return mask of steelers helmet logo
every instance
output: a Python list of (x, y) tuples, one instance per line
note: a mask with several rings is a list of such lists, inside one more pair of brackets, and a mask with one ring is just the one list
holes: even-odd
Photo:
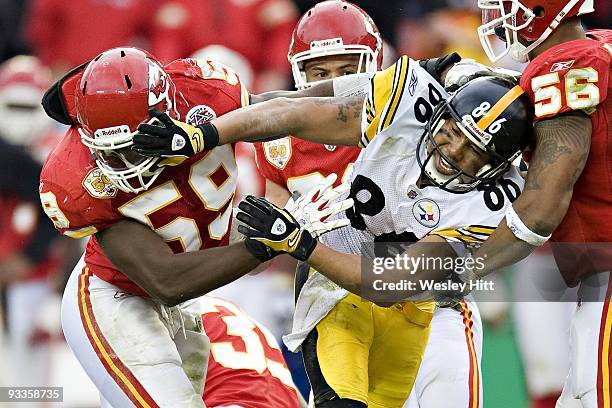
[(435, 201), (428, 199), (421, 199), (415, 203), (412, 209), (415, 219), (422, 225), (428, 228), (432, 228), (436, 226), (439, 222), (440, 218), (440, 211), (439, 207)]

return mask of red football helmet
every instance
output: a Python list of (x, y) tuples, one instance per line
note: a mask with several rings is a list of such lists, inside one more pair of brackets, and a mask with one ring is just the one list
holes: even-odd
[(134, 48), (116, 48), (101, 53), (88, 64), (83, 73), (76, 96), (76, 109), (78, 122), (82, 125), (79, 129), (82, 141), (96, 157), (96, 163), (104, 174), (120, 189), (127, 192), (139, 192), (147, 189), (161, 172), (162, 169), (155, 166), (159, 158), (148, 158), (137, 154), (130, 150), (133, 135), (139, 124), (150, 119), (149, 108), (156, 108), (178, 118), (175, 108), (176, 89), (170, 77), (164, 70), (159, 61), (145, 51)]
[(45, 66), (35, 57), (22, 55), (11, 58), (0, 65), (0, 116), (2, 120), (2, 129), (0, 136), (11, 143), (36, 148), (35, 144), (44, 136), (52, 123), (42, 109), (41, 100), (45, 91), (51, 84), (51, 70)]
[[(570, 17), (594, 12), (593, 0), (478, 0), (478, 6), (482, 11), (483, 24), (478, 28), (478, 34), (484, 50), (491, 61), (495, 62), (510, 52), (512, 58), (520, 62), (527, 62), (529, 53), (542, 43), (556, 28), (563, 21)], [(496, 52), (491, 41), (492, 36), (497, 36), (507, 45), (502, 52)], [(523, 45), (519, 40), (529, 44)]]
[(358, 54), (360, 58), (357, 72), (374, 72), (381, 68), (382, 62), (382, 40), (377, 27), (369, 15), (360, 8), (351, 3), (340, 0), (329, 0), (317, 4), (305, 13), (298, 22), (294, 30), (288, 56), (289, 61), (292, 66), (293, 75), (297, 89), (302, 89), (308, 86), (304, 66), (306, 60), (332, 55)]

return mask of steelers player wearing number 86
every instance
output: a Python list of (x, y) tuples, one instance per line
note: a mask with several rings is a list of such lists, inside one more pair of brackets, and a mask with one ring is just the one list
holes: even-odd
[[(471, 80), (450, 96), (437, 78), (415, 61), (403, 56), (395, 65), (374, 75), (366, 84), (366, 96), (327, 98), (277, 99), (227, 114), (198, 129), (206, 143), (225, 144), (240, 140), (250, 141), (290, 134), (303, 139), (321, 143), (364, 147), (355, 164), (349, 194), (355, 206), (347, 212), (352, 226), (331, 232), (319, 243), (306, 229), (301, 229), (288, 212), (278, 209), (264, 200), (252, 198), (240, 205), (243, 212), (238, 218), (250, 226), (242, 229), (250, 241), (263, 243), (274, 251), (289, 253), (317, 270), (302, 287), (297, 304), (293, 332), (286, 340), (291, 349), (299, 346), (311, 333), (315, 333), (316, 358), (309, 372), (311, 382), (320, 390), (315, 397), (316, 407), (401, 407), (413, 386), (428, 337), (434, 306), (433, 301), (401, 302), (390, 308), (375, 307), (357, 298), (341, 310), (335, 307), (350, 291), (359, 296), (361, 289), (361, 243), (374, 241), (481, 242), (490, 234), (512, 200), (519, 195), (523, 182), (511, 163), (528, 143), (530, 132), (530, 108), (523, 91), (512, 81), (492, 76)], [(153, 127), (142, 125), (134, 139), (134, 149), (142, 154), (161, 155), (171, 154), (171, 136), (182, 131), (178, 124)], [(454, 254), (450, 246), (442, 245), (445, 251)]]

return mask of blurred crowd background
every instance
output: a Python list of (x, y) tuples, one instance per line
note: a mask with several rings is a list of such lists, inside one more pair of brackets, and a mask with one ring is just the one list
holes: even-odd
[[(177, 58), (195, 55), (218, 59), (234, 68), (253, 94), (276, 89), (294, 89), (287, 55), (292, 31), (300, 15), (318, 2), (300, 0), (0, 0), (0, 138), (28, 152), (40, 164), (66, 129), (46, 118), (40, 107), (40, 98), (46, 88), (70, 69), (90, 60), (103, 50), (122, 45), (132, 45), (146, 49), (165, 63)], [(23, 252), (38, 222), (48, 222), (31, 203), (24, 203), (0, 190), (0, 327), (0, 386), (64, 386), (64, 406), (98, 406), (98, 396), (63, 341), (59, 319), (59, 307), (64, 283), (82, 250), (82, 243), (57, 236), (43, 263), (33, 264)], [(483, 63), (488, 63), (475, 32), (481, 20), (475, 0), (355, 0), (357, 4), (372, 16), (385, 40), (385, 66), (390, 65), (398, 55), (406, 54), (415, 59), (431, 58), (454, 51)], [(506, 304), (484, 302), (481, 308), (485, 322), (483, 373), (485, 407), (528, 407), (528, 393), (549, 392), (547, 384), (528, 386), (521, 356), (521, 344), (537, 342), (537, 327), (516, 330), (516, 324), (525, 312)], [(279, 337), (289, 331), (293, 308), (293, 266), (289, 260), (281, 259), (268, 270), (253, 276), (247, 276), (216, 293), (235, 302)], [(263, 183), (256, 170), (250, 145), (239, 146), (240, 178), (238, 200), (246, 194), (264, 195)], [(607, 27), (612, 19), (612, 6), (609, 0), (595, 0), (596, 13), (589, 14), (585, 22), (588, 27)], [(306, 395), (308, 387), (299, 356), (285, 353), (297, 384)], [(566, 373), (566, 352), (543, 343), (541, 350), (559, 355), (559, 373)], [(543, 319), (570, 313), (571, 305), (562, 305), (555, 310), (541, 311)], [(541, 269), (551, 266), (548, 255), (540, 254)], [(501, 61), (506, 68), (522, 68), (508, 61)], [(566, 330), (561, 317), (558, 331)], [(502, 281), (510, 291), (514, 283)], [(17, 123), (17, 130), (4, 124)], [(36, 58), (15, 57), (27, 54)], [(30, 75), (19, 74), (21, 68)]]

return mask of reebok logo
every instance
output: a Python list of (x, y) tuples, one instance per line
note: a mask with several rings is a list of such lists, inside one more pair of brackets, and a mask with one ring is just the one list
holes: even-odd
[(570, 61), (556, 62), (551, 65), (550, 72), (552, 73), (560, 71), (570, 69), (573, 65), (575, 60), (568, 60)]

